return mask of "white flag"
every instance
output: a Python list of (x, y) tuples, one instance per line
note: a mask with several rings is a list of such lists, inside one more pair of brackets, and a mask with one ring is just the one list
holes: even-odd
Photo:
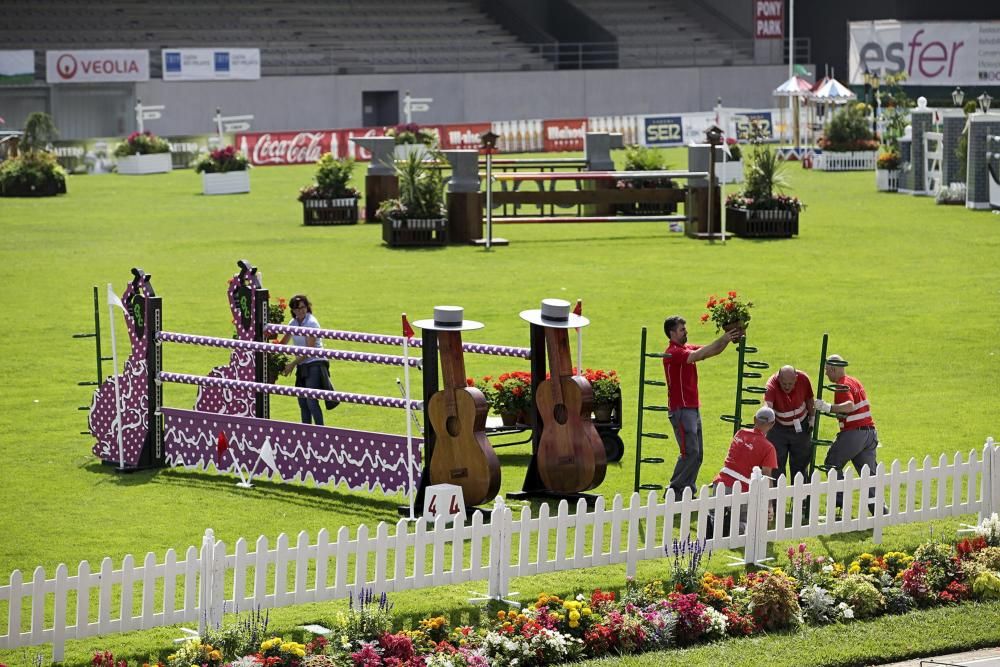
[(115, 305), (124, 310), (126, 310), (122, 302), (113, 289), (111, 284), (109, 283), (107, 287), (107, 299), (109, 305)]
[(280, 477), (280, 471), (279, 471), (274, 458), (274, 453), (268, 436), (266, 437), (264, 442), (259, 451), (259, 459), (264, 462), (265, 465)]

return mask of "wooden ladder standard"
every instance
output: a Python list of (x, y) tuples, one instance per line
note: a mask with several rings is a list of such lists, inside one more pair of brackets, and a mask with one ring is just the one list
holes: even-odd
[(646, 358), (662, 359), (671, 357), (665, 352), (647, 352), (647, 328), (642, 326), (641, 335), (641, 349), (639, 366), (638, 409), (636, 431), (636, 451), (634, 481), (634, 493), (643, 490), (662, 490), (666, 487), (659, 483), (641, 483), (641, 465), (646, 464), (663, 464), (667, 460), (663, 457), (651, 456), (642, 456), (643, 439), (660, 440), (668, 440), (669, 436), (665, 433), (647, 431), (643, 431), (644, 412), (668, 413), (668, 406), (655, 404), (645, 405), (644, 390), (646, 386), (666, 387), (666, 380), (658, 380), (646, 379)]
[[(846, 390), (846, 386), (841, 384), (829, 383), (825, 380), (825, 365), (846, 367), (849, 363), (845, 360), (839, 360), (827, 361), (828, 339), (828, 333), (824, 333), (822, 339), (816, 395), (817, 400), (822, 398), (824, 389), (835, 392), (839, 390)], [(834, 440), (819, 438), (821, 416), (827, 416), (836, 419), (834, 415), (827, 413), (822, 413), (817, 410), (814, 414), (814, 419), (811, 443), (812, 447), (809, 473), (810, 477), (816, 469), (828, 473), (830, 466), (816, 464), (816, 452), (818, 447), (831, 447)]]
[(738, 357), (736, 387), (736, 396), (734, 413), (730, 415), (721, 415), (720, 419), (733, 424), (733, 435), (742, 427), (752, 427), (754, 422), (744, 423), (742, 416), (742, 409), (744, 405), (757, 405), (761, 403), (761, 398), (744, 398), (744, 393), (758, 395), (764, 395), (766, 388), (759, 386), (744, 386), (744, 379), (760, 379), (764, 376), (760, 371), (770, 368), (768, 363), (760, 361), (746, 360), (747, 355), (758, 353), (757, 347), (746, 346), (746, 335), (739, 340), (738, 349)]

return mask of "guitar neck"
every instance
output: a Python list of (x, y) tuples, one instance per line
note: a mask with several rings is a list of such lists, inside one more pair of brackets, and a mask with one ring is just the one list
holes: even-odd
[(463, 388), (467, 386), (461, 336), (461, 332), (439, 331), (437, 335), (440, 362), (444, 388), (452, 391), (445, 392), (449, 395), (449, 405), (453, 404), (454, 398), (454, 390)]
[(546, 328), (545, 332), (547, 353), (549, 358), (550, 373), (552, 378), (561, 378), (573, 376), (573, 371), (568, 336), (568, 330), (564, 329)]

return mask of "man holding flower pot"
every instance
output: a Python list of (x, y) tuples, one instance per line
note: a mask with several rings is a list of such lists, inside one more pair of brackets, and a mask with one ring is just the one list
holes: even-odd
[(689, 344), (685, 318), (676, 315), (667, 318), (664, 323), (664, 331), (670, 342), (663, 362), (668, 390), (668, 403), (669, 417), (679, 448), (679, 455), (669, 484), (678, 499), (686, 486), (696, 493), (696, 483), (703, 457), (703, 441), (698, 392), (698, 376), (695, 364), (700, 361), (720, 354), (730, 343), (738, 340), (744, 333), (743, 329), (738, 327), (731, 329), (710, 344), (703, 346)]

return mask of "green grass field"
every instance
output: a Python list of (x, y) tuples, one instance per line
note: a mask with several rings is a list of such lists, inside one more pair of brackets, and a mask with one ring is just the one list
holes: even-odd
[[(99, 176), (70, 178), (68, 195), (51, 199), (0, 199), (0, 276), (6, 308), (21, 323), (0, 340), (0, 513), (4, 518), (0, 573), (80, 562), (197, 545), (208, 526), (229, 545), (237, 539), (392, 521), (403, 498), (265, 482), (246, 492), (212, 473), (173, 470), (118, 476), (91, 456), (85, 411), (92, 389), (76, 385), (95, 376), (93, 343), (70, 336), (93, 328), (92, 286), (111, 282), (120, 294), (134, 265), (145, 269), (164, 302), (164, 329), (222, 336), (231, 334), (224, 284), (243, 257), (258, 266), (273, 298), (305, 291), (324, 327), (397, 334), (401, 311), (413, 320), (429, 316), (435, 304), (457, 304), (487, 328), (465, 335), (467, 341), (527, 346), (529, 326), (517, 316), (546, 297), (581, 298), (591, 323), (584, 335), (584, 366), (618, 369), (623, 379), (625, 457), (598, 490), (608, 498), (632, 491), (640, 330), (645, 325), (655, 346), (663, 346), (662, 320), (675, 312), (688, 317), (692, 342), (709, 342), (715, 331), (697, 323), (707, 295), (735, 289), (756, 302), (748, 340), (774, 368), (789, 362), (816, 376), (823, 332), (866, 386), (881, 439), (880, 461), (980, 450), (987, 435), (998, 435), (996, 399), (1000, 392), (1000, 269), (1000, 217), (915, 197), (876, 193), (871, 173), (826, 174), (789, 167), (793, 193), (806, 202), (800, 237), (789, 240), (698, 243), (657, 224), (520, 225), (497, 228), (512, 244), (488, 253), (479, 248), (387, 249), (377, 225), (330, 228), (302, 226), (297, 190), (311, 180), (312, 167), (254, 169), (250, 195), (205, 197), (193, 171), (143, 177)], [(700, 481), (707, 484), (722, 464), (732, 428), (717, 417), (732, 410), (737, 356), (731, 351), (699, 364), (706, 453)], [(158, 652), (178, 633), (172, 628), (96, 639), (70, 643), (67, 662), (84, 665), (91, 649), (110, 647), (137, 658)], [(526, 595), (622, 585), (620, 567), (515, 581), (513, 587)], [(338, 363), (332, 369), (337, 389), (396, 396), (396, 368)], [(439, 612), (466, 615), (467, 585), (395, 597), (402, 616)], [(406, 431), (402, 411), (342, 404), (327, 423), (397, 433)], [(199, 374), (228, 361), (222, 350), (165, 347), (165, 369)], [(503, 468), (502, 493), (520, 489), (530, 447), (521, 445), (497, 451)], [(528, 368), (525, 361), (469, 355), (468, 373), (475, 376)], [(330, 604), (280, 610), (271, 616), (280, 628), (329, 615)], [(855, 534), (813, 545), (840, 558), (860, 553), (870, 536)], [(886, 530), (885, 545), (912, 549), (928, 534), (926, 525)], [(194, 389), (168, 385), (164, 404), (177, 407), (193, 406)], [(292, 398), (272, 398), (273, 417), (296, 421), (299, 409)], [(672, 438), (660, 452), (670, 463), (643, 475), (666, 480), (676, 451)], [(688, 652), (695, 664), (718, 664), (719, 656), (707, 648)], [(0, 663), (21, 664), (22, 651), (0, 651)], [(643, 563), (639, 576), (663, 574), (666, 564)], [(953, 535), (958, 521), (936, 523), (935, 534)], [(629, 664), (661, 664), (661, 657), (630, 659)], [(675, 149), (669, 159), (682, 167), (685, 155)], [(128, 354), (119, 325), (119, 353)], [(846, 659), (817, 664), (858, 664)], [(979, 644), (999, 641), (981, 634)]]

